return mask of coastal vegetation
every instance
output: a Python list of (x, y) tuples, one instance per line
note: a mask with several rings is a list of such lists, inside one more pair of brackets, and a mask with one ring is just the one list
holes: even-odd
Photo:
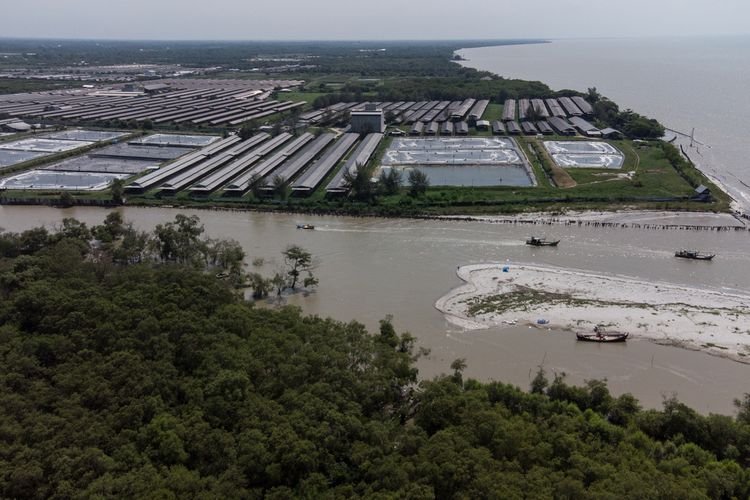
[(147, 235), (112, 214), (95, 228), (69, 218), (55, 231), (39, 228), (0, 236), (0, 495), (5, 498), (496, 498), (597, 498), (747, 498), (750, 493), (750, 395), (737, 400), (737, 416), (701, 415), (670, 396), (660, 410), (644, 410), (631, 395), (612, 396), (604, 381), (590, 381), (580, 388), (566, 384), (564, 373), (549, 377), (541, 368), (528, 391), (500, 382), (483, 383), (464, 376), (466, 361), (453, 361), (448, 375), (421, 380), (415, 365), (421, 353), (414, 336), (398, 332), (388, 316), (372, 334), (359, 323), (305, 316), (294, 307), (260, 308), (245, 301), (226, 280), (216, 277), (214, 260), (196, 248), (222, 248), (221, 242), (208, 242), (199, 235), (200, 221), (183, 216)]

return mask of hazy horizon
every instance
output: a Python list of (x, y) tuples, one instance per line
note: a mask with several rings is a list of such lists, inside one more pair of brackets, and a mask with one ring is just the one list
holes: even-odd
[(226, 0), (219, 5), (208, 3), (189, 4), (176, 0), (131, 0), (123, 3), (103, 5), (100, 0), (72, 0), (64, 3), (57, 0), (38, 0), (32, 3), (15, 3), (4, 6), (0, 26), (2, 38), (137, 41), (376, 41), (393, 40), (403, 41), (598, 38), (685, 36), (740, 36), (750, 34), (746, 21), (750, 14), (750, 4), (744, 0), (724, 0), (718, 10), (715, 3), (707, 0), (663, 0), (655, 4), (648, 0), (632, 0), (628, 6), (595, 4), (575, 0), (564, 4), (551, 0), (539, 0), (530, 7), (506, 0), (473, 2), (477, 7), (458, 6), (447, 0), (418, 1), (407, 3), (390, 0), (353, 6), (342, 0), (322, 0), (315, 4), (290, 0), (281, 12), (277, 4), (254, 5), (238, 0)]

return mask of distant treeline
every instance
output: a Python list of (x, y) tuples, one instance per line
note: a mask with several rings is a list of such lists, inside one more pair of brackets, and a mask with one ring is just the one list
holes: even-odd
[(179, 64), (198, 67), (212, 67), (220, 65), (240, 69), (259, 68), (293, 63), (293, 61), (274, 61), (270, 59), (297, 59), (317, 66), (316, 72), (388, 76), (450, 73), (448, 61), (456, 49), (472, 47), (542, 42), (537, 40), (455, 41), (379, 41), (375, 42), (333, 41), (298, 42), (218, 41), (214, 42), (184, 41), (36, 40), (2, 39), (0, 43), (0, 53), (17, 54), (0, 62), (0, 67), (20, 66), (37, 67), (77, 65), (84, 61), (89, 65), (132, 64)]

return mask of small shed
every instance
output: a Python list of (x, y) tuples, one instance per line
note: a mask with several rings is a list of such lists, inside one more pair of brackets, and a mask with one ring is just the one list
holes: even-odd
[(477, 120), (476, 123), (476, 128), (479, 130), (489, 130), (491, 125), (489, 121), (487, 120)]
[(608, 127), (600, 130), (601, 135), (603, 138), (614, 139), (618, 139), (622, 138), (623, 134), (619, 131), (615, 129)]
[(695, 190), (695, 199), (702, 201), (710, 201), (711, 197), (711, 193), (709, 188), (704, 185), (699, 185)]

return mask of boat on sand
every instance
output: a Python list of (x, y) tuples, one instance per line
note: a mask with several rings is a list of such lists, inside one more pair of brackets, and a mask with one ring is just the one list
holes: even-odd
[(593, 333), (589, 334), (576, 333), (578, 341), (597, 342), (605, 343), (610, 342), (624, 342), (627, 338), (629, 334), (626, 332), (607, 332), (603, 326), (596, 326)]

